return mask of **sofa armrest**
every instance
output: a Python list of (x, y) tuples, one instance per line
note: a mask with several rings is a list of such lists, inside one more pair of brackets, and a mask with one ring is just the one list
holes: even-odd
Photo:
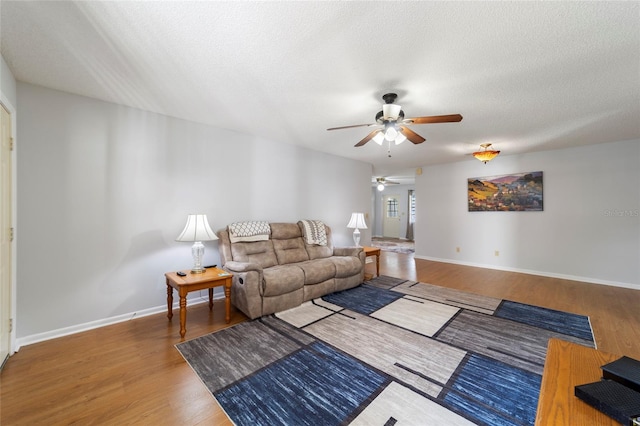
[(348, 256), (359, 257), (360, 252), (364, 252), (362, 247), (335, 247), (334, 250), (333, 254), (336, 256)]
[(231, 261), (227, 261), (222, 267), (232, 273), (239, 273), (244, 272), (255, 271), (262, 275), (263, 269), (259, 265), (255, 263), (243, 262)]
[(246, 262), (228, 261), (223, 265), (223, 269), (233, 274), (231, 293), (231, 302), (246, 315), (251, 319), (254, 319), (262, 316), (262, 295), (263, 269), (258, 264)]

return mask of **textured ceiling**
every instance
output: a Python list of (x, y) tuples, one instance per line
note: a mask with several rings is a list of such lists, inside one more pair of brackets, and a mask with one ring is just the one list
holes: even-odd
[[(17, 80), (220, 127), (372, 163), (375, 176), (409, 176), (415, 167), (453, 161), (478, 161), (466, 155), (489, 141), (505, 155), (640, 138), (640, 2), (154, 2), (28, 2), (0, 1), (1, 52)], [(393, 148), (389, 159), (385, 148), (371, 142), (357, 149), (353, 145), (371, 131), (366, 127), (328, 132), (329, 127), (373, 122), (385, 92), (395, 91), (407, 117), (459, 113), (465, 118), (459, 123), (415, 125), (410, 128), (428, 139), (420, 145), (405, 143)]]

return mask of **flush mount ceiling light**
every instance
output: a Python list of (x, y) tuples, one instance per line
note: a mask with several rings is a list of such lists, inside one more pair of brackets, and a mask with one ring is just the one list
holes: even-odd
[(484, 143), (479, 146), (485, 150), (474, 152), (472, 155), (477, 159), (485, 163), (485, 164), (500, 154), (500, 151), (488, 149), (493, 144), (489, 143)]

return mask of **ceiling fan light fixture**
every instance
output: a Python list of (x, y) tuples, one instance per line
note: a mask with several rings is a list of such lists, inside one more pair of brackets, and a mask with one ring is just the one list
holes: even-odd
[(383, 183), (378, 183), (377, 188), (377, 190), (381, 192), (382, 191), (383, 191), (385, 187)]
[(389, 141), (394, 141), (398, 135), (398, 131), (396, 130), (394, 126), (388, 126), (385, 132), (384, 138)]
[(382, 106), (383, 110), (383, 119), (386, 120), (397, 120), (399, 116), (401, 110), (401, 106), (396, 104), (385, 104)]
[(475, 152), (472, 155), (477, 159), (485, 164), (500, 154), (500, 151), (488, 149), (493, 144), (489, 143), (484, 143), (480, 145), (484, 150)]
[(379, 145), (383, 145), (382, 144), (385, 138), (385, 134), (384, 133), (380, 131), (374, 136), (372, 140)]
[(399, 132), (396, 138), (395, 139), (395, 144), (398, 145), (405, 141), (407, 139), (405, 135)]

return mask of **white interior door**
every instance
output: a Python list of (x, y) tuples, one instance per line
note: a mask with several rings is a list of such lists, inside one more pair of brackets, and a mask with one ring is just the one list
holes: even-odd
[(400, 238), (400, 200), (398, 195), (384, 195), (382, 206), (383, 210), (382, 214), (383, 220), (383, 236), (391, 238)]
[(11, 184), (12, 180), (11, 161), (11, 128), (10, 113), (0, 104), (0, 112), (1, 116), (0, 123), (1, 142), (0, 157), (0, 211), (1, 215), (0, 224), (0, 340), (0, 369), (9, 355), (10, 349), (11, 327), (11, 243), (13, 236), (11, 214), (12, 209)]

